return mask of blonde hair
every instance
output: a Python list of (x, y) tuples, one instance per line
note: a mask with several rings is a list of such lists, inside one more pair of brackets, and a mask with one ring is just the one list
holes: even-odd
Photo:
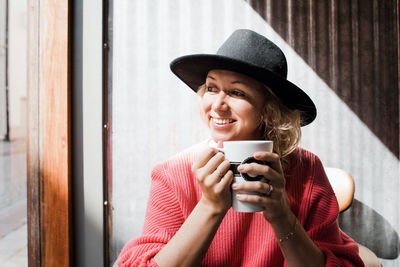
[[(262, 84), (265, 100), (264, 109), (262, 113), (261, 123), (260, 127), (263, 127), (264, 137), (265, 140), (272, 140), (274, 143), (274, 152), (280, 156), (284, 168), (284, 170), (288, 163), (288, 157), (298, 146), (301, 136), (301, 112), (296, 109), (291, 109), (284, 105), (282, 102), (267, 85)], [(201, 97), (204, 95), (206, 87), (203, 83), (197, 92)]]
[(291, 109), (286, 106), (282, 102), (267, 85), (263, 85), (264, 89), (266, 102), (264, 106), (263, 117), (264, 137), (265, 139), (274, 141), (274, 150), (284, 161), (297, 147), (301, 138), (301, 112), (296, 109)]

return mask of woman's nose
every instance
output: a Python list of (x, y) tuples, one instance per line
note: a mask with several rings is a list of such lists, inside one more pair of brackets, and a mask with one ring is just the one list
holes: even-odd
[(228, 107), (227, 100), (227, 96), (225, 92), (221, 91), (216, 95), (216, 97), (213, 103), (213, 109), (218, 110), (226, 110)]

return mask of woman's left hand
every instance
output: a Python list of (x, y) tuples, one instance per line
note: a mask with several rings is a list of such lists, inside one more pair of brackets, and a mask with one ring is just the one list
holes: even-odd
[[(269, 165), (264, 165), (255, 163), (243, 164), (238, 167), (238, 171), (242, 173), (246, 173), (254, 175), (263, 175), (270, 183), (266, 183), (261, 181), (256, 181), (236, 183), (232, 184), (232, 189), (236, 191), (256, 192), (261, 195), (237, 194), (237, 199), (244, 202), (254, 203), (265, 208), (263, 212), (265, 219), (272, 223), (289, 216), (291, 211), (287, 202), (287, 197), (285, 187), (286, 181), (283, 172), (279, 156), (275, 153), (267, 152), (257, 152), (253, 155), (256, 160), (264, 161), (269, 163)], [(272, 192), (270, 192), (271, 188), (270, 188), (272, 184)]]

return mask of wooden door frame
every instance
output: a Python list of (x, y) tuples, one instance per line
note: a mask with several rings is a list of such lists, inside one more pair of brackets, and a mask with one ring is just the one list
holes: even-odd
[(103, 135), (106, 130), (103, 115), (103, 52), (108, 49), (103, 44), (103, 4), (108, 0), (28, 0), (28, 123), (27, 146), (28, 252), (28, 266), (104, 266), (107, 261), (104, 257), (104, 212), (106, 199), (103, 195)]
[(71, 106), (71, 1), (59, 0), (28, 0), (28, 119), (27, 152), (28, 243), (28, 266), (70, 266), (72, 253), (71, 194), (71, 122), (70, 118)]

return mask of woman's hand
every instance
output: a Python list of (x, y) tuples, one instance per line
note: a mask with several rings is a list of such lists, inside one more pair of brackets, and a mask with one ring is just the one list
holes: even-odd
[(192, 171), (198, 181), (202, 191), (202, 196), (200, 201), (195, 207), (176, 233), (172, 238), (160, 251), (154, 258), (158, 266), (200, 266), (203, 259), (227, 211), (231, 205), (231, 192), (230, 187), (233, 176), (232, 171), (228, 171), (230, 166), (223, 153), (214, 148), (205, 147), (198, 155), (192, 166)]
[(261, 195), (238, 194), (237, 199), (241, 201), (257, 204), (258, 205), (264, 207), (263, 213), (266, 220), (267, 220), (271, 223), (279, 221), (282, 219), (292, 218), (291, 211), (287, 202), (287, 197), (285, 187), (286, 182), (284, 176), (279, 156), (275, 153), (267, 152), (258, 152), (253, 155), (255, 159), (267, 162), (270, 164), (268, 165), (263, 165), (255, 163), (245, 164), (239, 166), (238, 171), (242, 173), (246, 173), (254, 175), (262, 175), (270, 182), (268, 183), (257, 181), (254, 182), (234, 183), (231, 189), (239, 191), (256, 192)]
[(226, 213), (231, 205), (231, 194), (230, 187), (233, 177), (233, 172), (229, 170), (230, 162), (225, 159), (225, 154), (216, 149), (208, 147), (202, 151), (192, 166), (192, 171), (200, 185), (203, 194), (202, 197), (201, 202), (210, 207), (217, 213)]

